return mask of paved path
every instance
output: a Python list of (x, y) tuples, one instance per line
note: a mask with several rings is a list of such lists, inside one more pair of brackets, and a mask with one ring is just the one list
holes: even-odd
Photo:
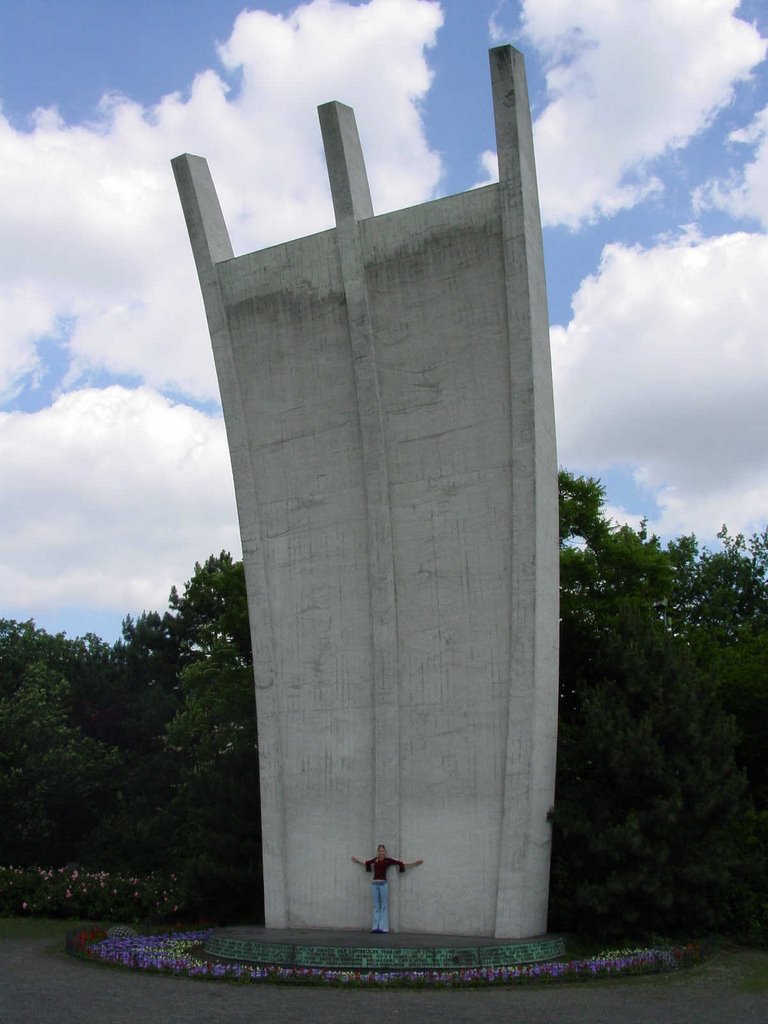
[(756, 972), (768, 969), (768, 953), (720, 953), (705, 965), (675, 974), (623, 980), (498, 990), (442, 991), (359, 991), (231, 984), (148, 975), (90, 964), (68, 957), (48, 940), (0, 938), (0, 1024), (222, 1024), (387, 1024), (401, 1022), (421, 1024), (652, 1024), (766, 1024), (768, 1020), (768, 990), (750, 991)]

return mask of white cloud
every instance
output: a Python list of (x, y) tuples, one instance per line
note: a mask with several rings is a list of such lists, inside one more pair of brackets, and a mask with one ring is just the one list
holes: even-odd
[(654, 492), (662, 513), (652, 527), (667, 536), (693, 530), (704, 537), (713, 537), (725, 519), (732, 530), (762, 529), (768, 504), (768, 420), (765, 415), (765, 396), (768, 391), (768, 349), (765, 344), (768, 313), (761, 298), (768, 271), (768, 235), (734, 234), (706, 240), (684, 237), (647, 250), (615, 244), (605, 248), (598, 274), (585, 280), (574, 297), (572, 322), (552, 330), (560, 461), (565, 465), (598, 475), (610, 467), (635, 466), (637, 482)]
[(240, 554), (232, 482), (223, 421), (170, 401), (149, 388), (131, 390), (115, 387), (71, 392), (40, 413), (0, 413), (0, 464), (3, 468), (3, 486), (0, 492), (0, 594), (21, 613), (56, 607), (99, 606), (125, 613), (165, 607), (170, 587), (188, 578), (195, 562), (224, 549)]
[(754, 159), (746, 164), (740, 173), (728, 180), (711, 182), (697, 192), (696, 199), (701, 208), (712, 206), (722, 209), (736, 217), (750, 217), (759, 220), (764, 227), (768, 228), (768, 107), (764, 107), (748, 127), (731, 133), (730, 141), (738, 147), (751, 145), (755, 147)]
[[(431, 195), (442, 172), (438, 156), (429, 150), (421, 124), (419, 106), (433, 79), (424, 57), (424, 48), (432, 45), (443, 19), (439, 4), (425, 0), (374, 0), (363, 6), (352, 7), (332, 0), (315, 0), (282, 19), (256, 10), (239, 15), (230, 39), (219, 51), (226, 68), (241, 73), (241, 90), (236, 104), (247, 123), (258, 126), (259, 135), (279, 150), (280, 179), (277, 184), (279, 191), (308, 193), (316, 203), (315, 185), (319, 183), (323, 198), (327, 193), (325, 169), (319, 154), (316, 105), (335, 99), (354, 107), (363, 144), (376, 213), (413, 204)], [(240, 165), (239, 195), (253, 193), (253, 182)], [(300, 234), (307, 233), (301, 220), (295, 225)], [(327, 200), (319, 204), (321, 216), (328, 209)], [(313, 155), (311, 168), (306, 167), (307, 154)]]
[(481, 154), (478, 162), (480, 167), (483, 172), (483, 177), (472, 187), (479, 188), (499, 181), (498, 154), (494, 151), (486, 150)]
[(0, 401), (12, 395), (17, 388), (21, 378), (34, 372), (38, 365), (33, 340), (55, 332), (55, 314), (53, 305), (43, 289), (31, 281), (17, 281), (0, 290), (0, 323), (3, 335), (0, 351)]
[(509, 15), (509, 0), (498, 0), (488, 19), (488, 23), (489, 37), (494, 45), (501, 45), (506, 44), (509, 40), (510, 34), (503, 19)]
[(734, 85), (765, 57), (766, 44), (755, 27), (736, 17), (737, 0), (580, 0), (525, 0), (522, 10), (523, 34), (548, 60), (547, 83), (549, 102), (534, 124), (544, 223), (574, 226), (633, 206), (663, 186), (651, 169), (655, 157), (684, 146), (710, 123), (715, 113), (730, 102)]
[(32, 130), (21, 133), (0, 117), (0, 235), (0, 294), (5, 295), (0, 330), (0, 389), (8, 394), (40, 359), (35, 342), (63, 318), (71, 325), (72, 380), (87, 380), (91, 369), (135, 375), (146, 383), (204, 399), (217, 396), (212, 360), (194, 269), (169, 164), (170, 158), (185, 150), (208, 157), (237, 251), (248, 251), (331, 226), (332, 213), (316, 112), (316, 105), (333, 98), (354, 105), (363, 139), (377, 213), (430, 198), (441, 175), (440, 161), (426, 143), (418, 107), (431, 82), (425, 55), (443, 19), (439, 5), (429, 0), (373, 0), (359, 7), (328, 0), (315, 0), (284, 17), (255, 10), (241, 14), (220, 53), (229, 82), (211, 69), (197, 76), (187, 96), (168, 95), (149, 110), (119, 95), (105, 98), (93, 124), (69, 126), (53, 110), (37, 111)]

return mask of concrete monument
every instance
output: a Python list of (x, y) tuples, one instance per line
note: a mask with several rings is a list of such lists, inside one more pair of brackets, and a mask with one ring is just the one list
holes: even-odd
[(369, 901), (365, 875), (349, 861), (352, 854), (371, 856), (381, 841), (393, 856), (426, 863), (391, 882), (390, 918), (399, 932), (521, 937), (545, 932), (556, 737), (558, 586), (556, 457), (546, 294), (530, 116), (522, 56), (508, 46), (490, 52), (500, 183), (381, 216), (374, 216), (353, 111), (336, 102), (318, 108), (336, 219), (335, 229), (235, 258), (205, 160), (184, 154), (173, 162), (202, 290), (213, 345), (234, 474), (252, 627), (260, 752), (266, 924), (276, 928), (367, 928)]

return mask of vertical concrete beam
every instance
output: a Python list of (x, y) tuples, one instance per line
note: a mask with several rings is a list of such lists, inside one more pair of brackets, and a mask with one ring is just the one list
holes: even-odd
[(335, 101), (318, 106), (318, 112), (335, 216), (337, 224), (365, 219), (373, 216), (373, 209), (363, 154), (353, 108)]
[(489, 51), (499, 170), (499, 193), (506, 278), (511, 385), (512, 447), (512, 582), (510, 692), (495, 934), (506, 936), (545, 930), (548, 898), (550, 826), (547, 817), (554, 799), (554, 783), (557, 706), (558, 545), (557, 468), (546, 286), (531, 122), (523, 55), (507, 45)]
[(206, 159), (185, 153), (171, 161), (180, 197), (198, 274), (205, 277), (206, 284), (210, 286), (212, 281), (210, 276), (215, 264), (234, 256), (228, 232)]
[(205, 307), (220, 390), (232, 465), (247, 584), (249, 614), (259, 717), (259, 749), (262, 816), (262, 842), (265, 888), (265, 914), (273, 927), (283, 927), (288, 925), (288, 898), (286, 880), (286, 846), (283, 789), (283, 765), (276, 694), (270, 597), (264, 561), (265, 544), (259, 521), (257, 490), (248, 438), (246, 415), (216, 266), (233, 258), (232, 246), (206, 159), (185, 153), (171, 162), (191, 243)]
[[(399, 699), (399, 679), (397, 655), (397, 626), (392, 529), (382, 404), (379, 386), (374, 333), (371, 322), (363, 255), (358, 222), (374, 215), (360, 141), (352, 108), (336, 102), (319, 106), (318, 110), (336, 220), (336, 235), (346, 299), (356, 387), (365, 491), (373, 674), (374, 792), (371, 848), (380, 842), (395, 850), (400, 848)], [(397, 908), (393, 907), (393, 918), (396, 926)]]

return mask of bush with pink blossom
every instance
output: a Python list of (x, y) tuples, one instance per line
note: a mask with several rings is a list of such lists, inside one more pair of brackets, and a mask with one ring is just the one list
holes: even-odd
[(155, 874), (142, 876), (90, 871), (71, 865), (59, 869), (35, 867), (0, 867), (0, 916), (28, 915), (91, 920), (130, 921), (161, 921), (177, 920), (184, 914), (176, 876), (165, 877)]

